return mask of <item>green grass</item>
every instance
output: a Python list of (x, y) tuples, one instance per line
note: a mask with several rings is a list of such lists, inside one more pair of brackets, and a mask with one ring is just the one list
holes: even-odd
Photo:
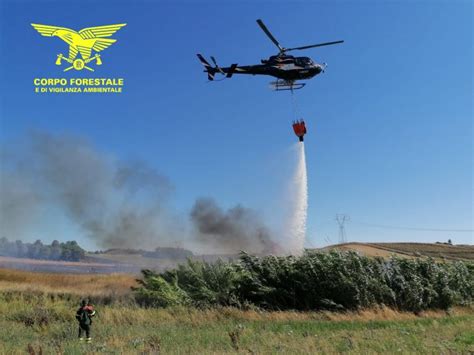
[(77, 305), (72, 301), (53, 299), (45, 296), (32, 297), (19, 294), (15, 297), (5, 297), (0, 292), (0, 354), (26, 354), (29, 343), (38, 352), (40, 345), (44, 354), (68, 354), (101, 353), (115, 354), (132, 353), (197, 354), (247, 353), (335, 353), (340, 352), (363, 353), (468, 353), (474, 351), (474, 314), (471, 308), (456, 309), (451, 315), (440, 312), (430, 312), (418, 317), (409, 313), (400, 313), (389, 310), (348, 314), (317, 313), (242, 311), (230, 308), (198, 310), (192, 308), (144, 309), (134, 305), (116, 304), (105, 306), (97, 306), (97, 316), (93, 325), (93, 342), (89, 344), (79, 343), (76, 337), (77, 327), (74, 316)]

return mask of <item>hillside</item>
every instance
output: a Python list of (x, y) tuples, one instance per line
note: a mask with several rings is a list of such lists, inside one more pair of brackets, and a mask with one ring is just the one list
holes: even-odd
[(324, 251), (336, 249), (337, 250), (352, 250), (367, 256), (377, 256), (386, 258), (395, 255), (402, 257), (408, 257), (412, 258), (417, 257), (432, 257), (438, 259), (474, 261), (474, 245), (454, 245), (434, 243), (363, 243), (351, 242), (353, 243), (348, 243), (333, 245), (320, 249)]

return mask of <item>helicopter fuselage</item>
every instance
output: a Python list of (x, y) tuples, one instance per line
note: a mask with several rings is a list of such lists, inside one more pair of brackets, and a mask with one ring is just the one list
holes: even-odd
[(308, 57), (278, 56), (271, 56), (270, 58), (261, 60), (262, 64), (220, 68), (223, 73), (259, 75), (266, 75), (275, 77), (287, 81), (291, 81), (307, 79), (311, 78), (321, 73), (324, 69), (323, 65), (315, 63)]

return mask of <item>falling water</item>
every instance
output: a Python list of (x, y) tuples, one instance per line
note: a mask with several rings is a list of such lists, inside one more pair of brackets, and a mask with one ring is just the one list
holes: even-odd
[(287, 235), (291, 238), (288, 242), (288, 249), (291, 254), (298, 255), (303, 253), (306, 234), (306, 226), (308, 202), (308, 196), (307, 175), (305, 153), (304, 142), (298, 142), (296, 147), (297, 161), (296, 170), (293, 176), (291, 188), (292, 196), (291, 214), (287, 231)]

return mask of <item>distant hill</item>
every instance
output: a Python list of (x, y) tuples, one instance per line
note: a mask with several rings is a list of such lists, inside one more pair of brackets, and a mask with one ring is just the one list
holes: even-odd
[(420, 257), (432, 257), (438, 259), (453, 260), (474, 261), (474, 245), (453, 245), (441, 243), (360, 243), (354, 242), (329, 246), (321, 249), (322, 251), (335, 249), (338, 250), (352, 250), (367, 256), (377, 256), (386, 258), (395, 255), (402, 257), (407, 257), (411, 258)]

